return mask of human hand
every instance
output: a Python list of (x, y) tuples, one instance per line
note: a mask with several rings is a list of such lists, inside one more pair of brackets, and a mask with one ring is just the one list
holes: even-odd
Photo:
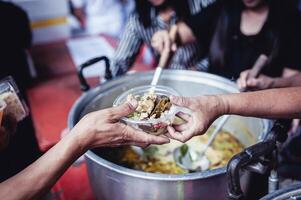
[(151, 44), (153, 48), (159, 52), (161, 55), (163, 51), (171, 51), (175, 52), (177, 50), (177, 46), (176, 44), (170, 36), (169, 32), (166, 30), (158, 30), (153, 36), (151, 40)]
[(128, 115), (134, 111), (137, 106), (137, 101), (132, 101), (116, 107), (115, 107), (102, 110), (87, 114), (86, 116), (81, 119), (79, 123), (70, 131), (75, 133), (72, 134), (77, 134), (79, 143), (84, 149), (88, 149), (96, 147), (110, 146), (113, 147), (123, 145), (132, 145), (144, 147), (148, 146), (150, 144), (161, 144), (168, 143), (169, 139), (164, 136), (156, 136), (145, 133), (132, 128), (120, 122), (119, 119)]
[(76, 17), (79, 22), (82, 29), (85, 29), (86, 27), (86, 16), (82, 8), (75, 8), (73, 12), (74, 16)]
[(177, 125), (169, 126), (167, 135), (171, 138), (182, 142), (186, 142), (194, 136), (204, 134), (210, 126), (214, 120), (225, 113), (226, 109), (225, 103), (223, 101), (221, 97), (215, 96), (188, 97), (179, 97), (171, 96), (171, 103), (181, 107), (187, 108), (191, 110), (191, 114), (190, 115), (182, 113), (178, 113), (178, 116), (186, 121), (187, 123), (181, 125)]
[(270, 77), (263, 75), (261, 75), (257, 78), (249, 78), (249, 76), (250, 70), (246, 70), (242, 72), (241, 73), (239, 79), (237, 80), (237, 84), (239, 88), (241, 91), (248, 90), (261, 90), (268, 89), (273, 87), (274, 79)]

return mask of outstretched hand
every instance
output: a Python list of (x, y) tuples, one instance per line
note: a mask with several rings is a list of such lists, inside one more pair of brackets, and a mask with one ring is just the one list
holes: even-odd
[(223, 114), (225, 110), (225, 106), (223, 102), (219, 97), (215, 96), (188, 97), (181, 97), (171, 96), (171, 103), (181, 107), (187, 108), (191, 110), (191, 114), (179, 113), (178, 112), (178, 116), (186, 121), (186, 123), (181, 125), (177, 125), (169, 126), (167, 135), (171, 138), (182, 142), (186, 142), (194, 136), (204, 134), (210, 126), (214, 120)]
[(76, 125), (72, 131), (80, 135), (80, 140), (82, 144), (83, 148), (89, 149), (96, 147), (109, 146), (113, 147), (123, 145), (134, 145), (138, 146), (145, 147), (151, 144), (161, 144), (168, 143), (169, 139), (165, 136), (157, 136), (151, 135), (141, 131), (135, 129), (119, 121), (121, 118), (127, 116), (134, 111), (137, 106), (137, 101), (132, 101), (119, 106), (98, 111), (88, 114)]

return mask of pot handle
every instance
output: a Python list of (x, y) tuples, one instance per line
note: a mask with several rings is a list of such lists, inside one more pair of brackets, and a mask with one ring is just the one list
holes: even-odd
[(270, 132), (268, 134), (266, 141), (263, 141), (247, 148), (242, 152), (234, 156), (229, 162), (227, 166), (228, 193), (228, 199), (235, 200), (240, 200), (244, 199), (244, 195), (241, 188), (240, 181), (240, 175), (239, 173), (241, 169), (248, 169), (253, 163), (254, 168), (254, 163), (258, 166), (262, 166), (261, 161), (269, 160), (264, 157), (271, 158), (274, 151), (277, 148), (276, 145), (277, 142), (284, 142), (286, 138), (288, 129), (287, 126), (284, 126), (283, 123), (278, 121), (274, 125)]
[(90, 88), (89, 84), (88, 84), (86, 79), (85, 78), (83, 74), (84, 69), (94, 64), (103, 60), (105, 63), (105, 78), (108, 80), (112, 79), (112, 74), (110, 68), (110, 63), (109, 59), (105, 56), (103, 56), (99, 57), (93, 58), (87, 61), (79, 66), (78, 77), (80, 82), (80, 86), (82, 91), (88, 91)]

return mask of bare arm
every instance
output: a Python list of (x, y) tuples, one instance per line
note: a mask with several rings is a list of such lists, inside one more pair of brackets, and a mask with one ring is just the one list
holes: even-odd
[(184, 142), (188, 140), (193, 136), (205, 133), (214, 120), (225, 114), (230, 114), (253, 117), (274, 118), (301, 118), (301, 87), (294, 88), (287, 88), (266, 90), (262, 91), (233, 94), (211, 96), (191, 97), (172, 97), (171, 102), (179, 106), (186, 107), (193, 111), (191, 115), (179, 113), (179, 116), (186, 120), (187, 123), (179, 126), (169, 127), (169, 136), (177, 140)]
[(268, 118), (301, 118), (301, 87), (296, 88), (274, 89), (269, 90), (254, 92), (242, 93), (238, 94), (224, 95), (219, 96), (222, 100), (225, 107), (224, 114), (235, 114), (245, 116), (259, 117)]
[(56, 145), (30, 166), (13, 177), (1, 183), (0, 184), (0, 199), (13, 200), (19, 200), (38, 199), (46, 193), (73, 162), (88, 149), (96, 147), (105, 146), (136, 145), (144, 147), (152, 143), (161, 144), (166, 143), (170, 140), (164, 137), (153, 136), (133, 129), (119, 122), (119, 118), (122, 116), (126, 116), (135, 110), (135, 106), (128, 103), (118, 107), (95, 112), (87, 115), (71, 130), (71, 132)]
[(300, 73), (294, 75), (290, 77), (286, 77), (274, 78), (273, 82), (272, 83), (272, 87), (275, 88), (290, 87), (294, 87), (301, 86), (301, 72), (298, 72)]

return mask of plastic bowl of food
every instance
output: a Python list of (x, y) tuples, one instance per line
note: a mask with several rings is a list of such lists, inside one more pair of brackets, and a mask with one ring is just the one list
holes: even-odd
[(148, 133), (154, 135), (159, 135), (165, 133), (168, 125), (170, 125), (173, 121), (176, 113), (171, 104), (169, 98), (172, 95), (179, 96), (180, 94), (175, 90), (169, 87), (159, 85), (155, 86), (147, 85), (133, 88), (123, 93), (114, 101), (113, 106), (117, 106), (122, 104), (132, 99), (136, 99), (138, 103), (136, 110), (128, 116), (121, 119), (121, 121), (134, 128)]

